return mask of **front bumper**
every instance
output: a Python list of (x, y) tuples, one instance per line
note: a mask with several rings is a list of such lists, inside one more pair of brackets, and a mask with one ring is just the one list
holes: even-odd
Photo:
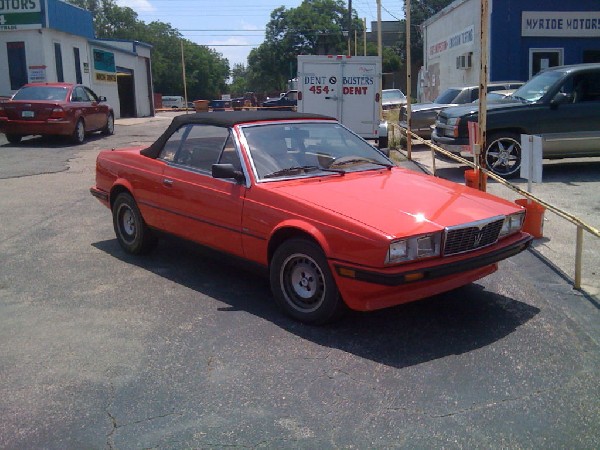
[(434, 129), (431, 134), (431, 141), (435, 144), (444, 149), (450, 152), (457, 154), (464, 152), (470, 153), (470, 149), (469, 142), (468, 138), (454, 138), (443, 136), (438, 135), (436, 129)]
[(460, 255), (453, 257), (448, 257), (447, 261), (428, 266), (421, 264), (419, 268), (403, 268), (379, 271), (333, 262), (332, 267), (337, 284), (342, 296), (350, 308), (363, 311), (383, 308), (417, 300), (437, 294), (468, 284), (494, 272), (498, 262), (526, 250), (530, 245), (532, 237), (525, 232), (503, 240), (493, 246), (482, 249), (471, 256)]

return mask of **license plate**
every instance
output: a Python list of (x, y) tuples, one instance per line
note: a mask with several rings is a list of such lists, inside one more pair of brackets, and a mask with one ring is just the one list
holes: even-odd
[(22, 111), (21, 115), (22, 115), (23, 118), (33, 118), (35, 115), (34, 111)]

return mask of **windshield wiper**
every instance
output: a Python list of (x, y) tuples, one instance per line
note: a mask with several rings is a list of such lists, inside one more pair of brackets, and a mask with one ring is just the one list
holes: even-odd
[[(385, 167), (389, 169), (396, 166), (394, 164), (386, 163), (372, 160), (364, 158), (355, 158), (351, 159), (346, 159), (337, 163), (340, 165), (359, 163), (364, 163), (376, 165), (384, 167)], [(333, 161), (332, 166), (336, 164), (336, 161)]]
[(339, 169), (332, 169), (322, 168), (318, 166), (314, 165), (308, 165), (304, 166), (297, 166), (286, 168), (267, 174), (262, 178), (272, 178), (287, 175), (295, 175), (297, 174), (318, 171), (334, 172), (343, 175), (346, 171)]

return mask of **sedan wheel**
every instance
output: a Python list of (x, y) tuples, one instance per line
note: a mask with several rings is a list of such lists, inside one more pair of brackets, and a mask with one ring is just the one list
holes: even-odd
[(81, 144), (84, 142), (85, 138), (85, 129), (83, 120), (79, 119), (75, 127), (75, 129), (72, 135), (72, 141), (76, 144)]
[(110, 113), (107, 118), (107, 123), (105, 127), (103, 128), (102, 133), (105, 135), (113, 135), (114, 133), (114, 116)]
[(134, 199), (129, 193), (122, 193), (117, 196), (113, 206), (113, 225), (117, 239), (122, 248), (128, 253), (133, 254), (141, 254), (149, 252), (155, 245), (157, 240), (150, 229), (146, 225)]
[(488, 139), (488, 144), (485, 155), (485, 159), (487, 168), (499, 176), (506, 178), (516, 177), (520, 173), (521, 159), (521, 146), (519, 138), (515, 133), (504, 133), (502, 134), (492, 134)]
[(22, 137), (21, 135), (7, 134), (6, 133), (6, 137), (9, 143), (13, 144), (17, 144), (21, 141)]
[(322, 250), (314, 243), (305, 239), (292, 239), (283, 243), (276, 251), (270, 264), (270, 278), (271, 286), (276, 302), (290, 316), (302, 322), (314, 324), (321, 324), (332, 321), (346, 308), (342, 300)]

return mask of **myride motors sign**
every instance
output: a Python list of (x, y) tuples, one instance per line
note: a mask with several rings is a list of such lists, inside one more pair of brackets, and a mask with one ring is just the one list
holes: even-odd
[(7, 31), (33, 29), (38, 29), (42, 27), (42, 21), (41, 4), (42, 0), (0, 0), (0, 31)]
[(547, 11), (526, 11), (522, 12), (522, 37), (570, 37), (587, 38), (600, 37), (600, 10), (598, 11), (589, 11), (571, 12), (563, 11), (559, 12)]

